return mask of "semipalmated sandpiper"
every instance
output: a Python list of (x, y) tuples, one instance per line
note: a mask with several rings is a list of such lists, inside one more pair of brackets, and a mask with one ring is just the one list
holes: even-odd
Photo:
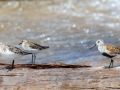
[(36, 55), (34, 54), (36, 54), (41, 50), (49, 48), (49, 46), (42, 46), (38, 44), (31, 42), (26, 39), (23, 39), (21, 43), (18, 45), (22, 44), (22, 48), (27, 52), (32, 53), (32, 63), (35, 63)]
[(5, 45), (4, 43), (0, 43), (0, 54), (4, 57), (10, 59), (12, 59), (13, 60), (12, 64), (12, 68), (11, 69), (15, 68), (14, 67), (14, 58), (15, 59), (19, 58), (25, 55), (32, 54), (32, 53), (25, 52), (18, 48), (10, 45)]

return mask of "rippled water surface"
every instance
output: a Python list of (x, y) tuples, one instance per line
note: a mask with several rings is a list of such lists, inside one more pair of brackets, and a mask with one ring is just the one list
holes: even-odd
[[(42, 0), (38, 1), (0, 1), (0, 41), (5, 43), (8, 44), (16, 46), (22, 48), (18, 45), (24, 37), (29, 40), (30, 40), (42, 45), (49, 45), (50, 47), (51, 48), (41, 51), (38, 55), (37, 53), (37, 58), (36, 63), (62, 62), (68, 63), (83, 64), (81, 63), (87, 64), (85, 63), (95, 66), (103, 64), (108, 65), (109, 60), (104, 57), (98, 52), (96, 47), (90, 51), (89, 48), (94, 45), (95, 41), (98, 39), (104, 39), (105, 41), (106, 42), (114, 44), (120, 47), (120, 2), (119, 0)], [(29, 63), (31, 60), (31, 56), (27, 56), (15, 61), (17, 62), (15, 63)], [(1, 59), (1, 62), (10, 62), (13, 60), (7, 60)]]

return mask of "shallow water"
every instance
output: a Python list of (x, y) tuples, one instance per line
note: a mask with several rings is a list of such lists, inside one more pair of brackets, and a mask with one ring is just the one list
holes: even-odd
[[(97, 50), (97, 48), (92, 49), (94, 50), (89, 50), (90, 47), (92, 47), (97, 39), (104, 39), (105, 41), (106, 42), (114, 44), (118, 46), (120, 46), (120, 16), (119, 11), (120, 13), (120, 7), (119, 9), (120, 4), (119, 0), (66, 0), (42, 0), (38, 1), (0, 1), (0, 41), (5, 43), (8, 44), (16, 46), (22, 48), (18, 45), (24, 37), (29, 40), (30, 40), (42, 45), (49, 45), (50, 47), (51, 48), (41, 51), (38, 55), (37, 53), (37, 58), (36, 63), (62, 62), (69, 63), (77, 63), (86, 62), (93, 66), (102, 65), (108, 65), (109, 61), (109, 59), (107, 59), (101, 55), (100, 54)], [(31, 62), (31, 56), (27, 56), (20, 59), (16, 60), (17, 63), (27, 63)], [(11, 62), (11, 60), (7, 60), (1, 59), (1, 62)], [(119, 63), (119, 59), (117, 62)]]

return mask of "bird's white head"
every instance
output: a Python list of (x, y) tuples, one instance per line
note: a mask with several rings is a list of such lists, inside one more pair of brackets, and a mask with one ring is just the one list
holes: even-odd
[(97, 40), (96, 43), (97, 46), (103, 46), (104, 45), (104, 41), (102, 40)]
[(23, 40), (21, 41), (25, 43), (29, 41), (27, 39), (23, 39)]
[(104, 41), (102, 40), (97, 40), (94, 46), (90, 48), (90, 50), (96, 46), (103, 46), (104, 45)]
[(29, 42), (28, 41), (27, 39), (23, 39), (21, 43), (18, 45), (25, 43)]

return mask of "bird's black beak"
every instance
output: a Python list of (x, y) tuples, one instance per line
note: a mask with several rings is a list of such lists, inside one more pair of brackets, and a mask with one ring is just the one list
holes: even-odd
[(90, 48), (90, 50), (96, 46), (96, 43), (94, 46)]
[(19, 43), (19, 45), (23, 44), (21, 43), (23, 42)]

